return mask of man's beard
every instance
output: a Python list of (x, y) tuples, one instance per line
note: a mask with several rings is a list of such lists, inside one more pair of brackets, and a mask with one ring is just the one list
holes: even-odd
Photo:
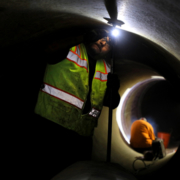
[[(87, 51), (88, 55), (90, 55), (93, 59), (98, 60), (96, 59), (100, 58), (101, 52), (100, 54), (100, 49), (97, 48), (99, 47), (93, 47), (94, 42), (93, 44), (87, 47)], [(97, 46), (96, 44), (95, 46)]]

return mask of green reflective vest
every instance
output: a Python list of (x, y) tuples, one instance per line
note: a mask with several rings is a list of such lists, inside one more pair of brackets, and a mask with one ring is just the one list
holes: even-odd
[(37, 103), (35, 109), (35, 113), (64, 127), (72, 130), (83, 136), (91, 136), (93, 133), (94, 127), (97, 126), (97, 120), (100, 114), (100, 112), (103, 106), (103, 101), (106, 89), (107, 75), (111, 71), (107, 65), (104, 60), (97, 60), (96, 65), (95, 72), (92, 83), (92, 90), (90, 96), (91, 106), (91, 110), (86, 114), (82, 114), (85, 104), (89, 90), (89, 69), (88, 56), (84, 44), (80, 44), (71, 48), (66, 58), (60, 62), (56, 64), (52, 65), (48, 64), (45, 71), (44, 80), (44, 87), (39, 92)]

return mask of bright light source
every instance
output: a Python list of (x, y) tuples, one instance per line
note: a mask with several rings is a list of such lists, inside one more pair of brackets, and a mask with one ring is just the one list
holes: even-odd
[(113, 29), (112, 33), (113, 37), (114, 35), (115, 37), (119, 35), (119, 31), (117, 29)]
[(121, 114), (125, 113), (123, 111), (123, 106), (127, 96), (128, 96), (132, 89), (130, 88), (128, 88), (124, 93), (122, 97), (121, 98), (120, 104), (118, 105), (116, 113), (117, 122), (121, 132), (127, 143), (130, 144), (130, 137), (128, 138), (125, 133), (123, 127), (122, 117), (123, 115)]
[(151, 79), (166, 79), (164, 77), (160, 76), (151, 76)]

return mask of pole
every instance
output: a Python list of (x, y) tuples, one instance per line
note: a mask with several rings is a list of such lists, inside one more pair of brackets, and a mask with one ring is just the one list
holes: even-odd
[[(113, 117), (112, 110), (113, 112), (112, 107), (112, 103), (113, 95), (112, 88), (111, 86), (110, 93), (110, 98), (109, 113), (108, 128), (108, 134), (107, 149), (107, 160), (105, 161), (110, 162), (111, 160), (111, 144), (112, 128), (112, 115)], [(115, 39), (112, 35), (112, 50), (111, 65), (111, 73), (113, 73), (114, 67), (114, 51)]]

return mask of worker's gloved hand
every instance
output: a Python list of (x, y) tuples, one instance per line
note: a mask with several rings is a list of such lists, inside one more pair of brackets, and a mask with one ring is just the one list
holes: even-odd
[(112, 108), (115, 109), (118, 105), (120, 101), (120, 96), (118, 92), (118, 91), (120, 87), (120, 81), (117, 75), (116, 74), (108, 73), (107, 80), (107, 87), (105, 97), (103, 103), (104, 106), (110, 107), (110, 102), (112, 102)]
[(88, 43), (96, 42), (98, 40), (104, 38), (102, 37), (107, 37), (108, 36), (108, 32), (102, 29), (95, 29), (97, 30), (92, 30), (88, 32), (84, 35), (84, 43), (90, 44)]
[(120, 81), (117, 75), (116, 74), (108, 73), (107, 80), (107, 87), (108, 89), (112, 88), (114, 92), (115, 91), (118, 91), (120, 87)]

